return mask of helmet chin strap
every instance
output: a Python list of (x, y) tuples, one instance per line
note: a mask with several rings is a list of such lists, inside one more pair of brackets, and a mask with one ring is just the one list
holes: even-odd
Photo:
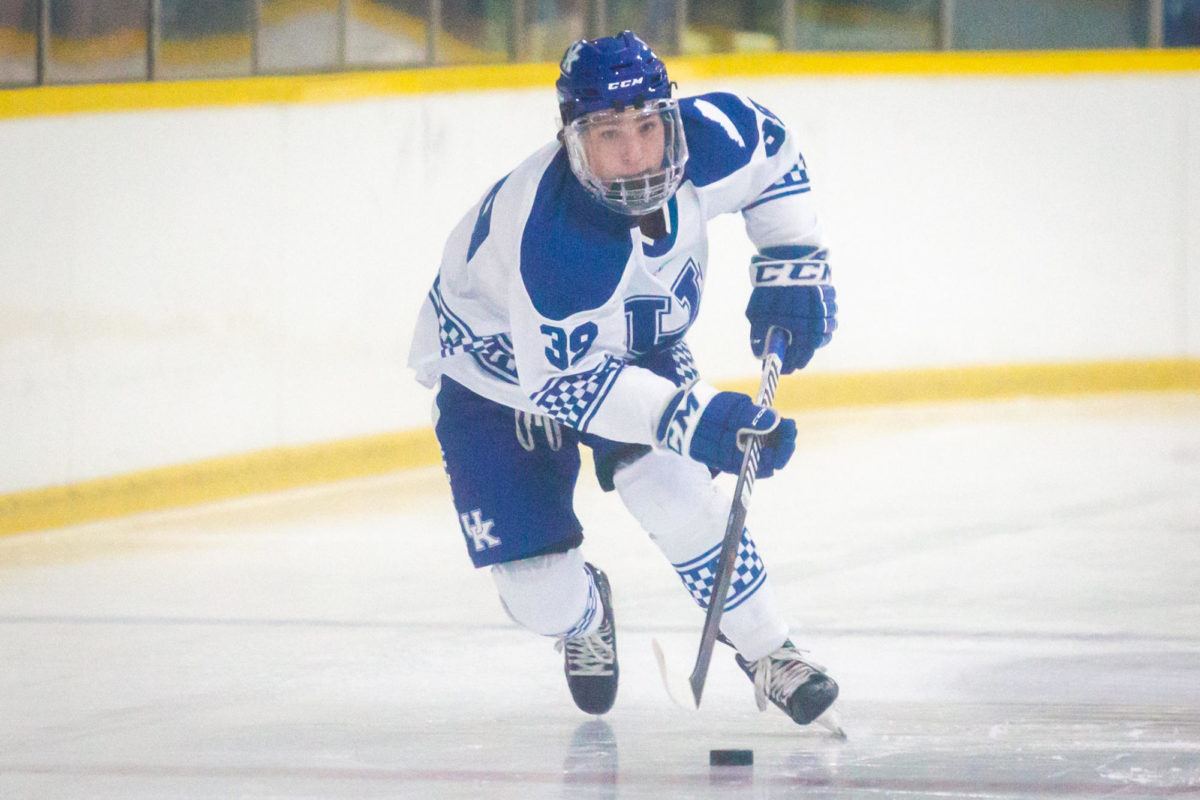
[(637, 218), (638, 227), (642, 235), (652, 240), (659, 240), (664, 238), (669, 234), (666, 215), (666, 205)]

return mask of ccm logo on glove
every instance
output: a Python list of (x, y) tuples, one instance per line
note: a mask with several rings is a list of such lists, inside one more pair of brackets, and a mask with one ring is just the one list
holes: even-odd
[(747, 395), (734, 392), (718, 392), (708, 384), (697, 381), (680, 389), (673, 395), (660, 417), (656, 438), (662, 446), (674, 452), (688, 456), (714, 469), (733, 474), (740, 472), (746, 439), (749, 435), (762, 437), (756, 477), (769, 477), (788, 462), (795, 449), (796, 426), (793, 420), (781, 417), (775, 410), (755, 404)]
[(831, 269), (826, 261), (800, 261), (772, 260), (756, 255), (752, 260), (752, 282), (754, 286), (773, 285), (814, 285), (831, 282)]
[(826, 250), (803, 244), (763, 248), (762, 253), (752, 257), (750, 267), (751, 278), (754, 285), (745, 314), (751, 324), (751, 348), (756, 357), (763, 358), (767, 331), (772, 327), (784, 328), (790, 335), (790, 342), (782, 358), (781, 373), (786, 374), (806, 366), (818, 348), (828, 343), (837, 327), (837, 304)]
[(660, 437), (667, 448), (679, 454), (690, 455), (685, 450), (690, 441), (688, 434), (694, 428), (700, 417), (701, 403), (693, 392), (684, 392), (676, 395), (678, 397), (677, 406), (673, 413), (669, 413), (670, 419), (665, 436)]

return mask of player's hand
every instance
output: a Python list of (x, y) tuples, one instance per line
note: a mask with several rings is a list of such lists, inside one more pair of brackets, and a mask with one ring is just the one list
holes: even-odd
[(774, 410), (754, 403), (750, 397), (737, 392), (717, 392), (707, 384), (696, 382), (681, 389), (674, 395), (661, 416), (657, 432), (658, 441), (670, 450), (690, 457), (720, 471), (736, 474), (740, 471), (746, 445), (750, 436), (762, 437), (756, 477), (767, 478), (787, 464), (795, 449), (796, 427), (793, 420), (782, 417)]
[(783, 358), (781, 372), (785, 374), (804, 367), (811, 359), (815, 350), (829, 342), (836, 327), (836, 292), (830, 282), (826, 251), (808, 246), (780, 246), (764, 248), (762, 253), (752, 257), (750, 268), (753, 287), (746, 315), (751, 324), (751, 347), (755, 357), (762, 359), (767, 331), (773, 326), (786, 329), (792, 338)]

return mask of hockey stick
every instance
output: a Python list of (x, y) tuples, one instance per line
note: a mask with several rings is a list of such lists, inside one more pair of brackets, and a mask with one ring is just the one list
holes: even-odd
[[(755, 477), (761, 440), (757, 436), (751, 437), (739, 473), (739, 477), (718, 561), (716, 582), (711, 593), (697, 659), (689, 679), (669, 668), (664, 651), (657, 639), (652, 638), (651, 642), (661, 676), (668, 694), (678, 706), (694, 711), (698, 710), (714, 647), (718, 637), (724, 602), (713, 603), (712, 598), (724, 598), (728, 592), (737, 550), (747, 514), (749, 501)], [(760, 405), (771, 407), (780, 374), (782, 358), (788, 344), (789, 333), (773, 326), (768, 333), (762, 378), (756, 402)], [(831, 707), (813, 721), (841, 739), (847, 738), (836, 712)]]
[[(738, 546), (741, 540), (757, 470), (762, 437), (751, 436), (745, 450), (721, 547), (715, 580), (710, 597), (698, 653), (689, 681), (696, 707), (699, 707), (731, 580)], [(768, 330), (764, 351), (762, 376), (756, 400), (757, 405), (768, 407), (772, 406), (782, 366), (782, 359), (790, 340), (789, 331), (773, 326)]]

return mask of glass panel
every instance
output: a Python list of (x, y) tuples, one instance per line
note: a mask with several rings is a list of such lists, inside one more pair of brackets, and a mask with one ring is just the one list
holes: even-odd
[(475, 63), (496, 63), (510, 60), (510, 54), (519, 55), (513, 32), (514, 3), (507, 0), (442, 0), (442, 32), (438, 42), (438, 57), (440, 62), (450, 64)]
[(1125, 47), (1144, 46), (1148, 37), (1148, 0), (1021, 0), (956, 0), (954, 7), (953, 36), (952, 43), (955, 49), (1057, 49)]
[(589, 16), (592, 12), (588, 0), (538, 0), (528, 4), (526, 33), (524, 46), (517, 49), (520, 60), (535, 62), (559, 62), (568, 46), (575, 41), (589, 35)]
[(624, 30), (631, 30), (648, 43), (658, 55), (663, 56), (679, 53), (677, 12), (679, 4), (674, 0), (607, 0), (607, 25), (603, 35), (611, 35)]
[(339, 43), (338, 0), (263, 0), (261, 8), (261, 27), (259, 39), (259, 72), (280, 73), (331, 70), (339, 67)]
[(1200, 0), (1164, 0), (1163, 15), (1163, 45), (1191, 47), (1200, 46)]
[(683, 50), (689, 53), (711, 53), (773, 51), (780, 49), (780, 26), (783, 12), (781, 0), (748, 0), (739, 4), (725, 0), (691, 0), (688, 4), (688, 24), (684, 35)]
[[(940, 9), (940, 0), (797, 0), (795, 47), (799, 50), (930, 50), (938, 48)], [(985, 0), (1002, 4), (1007, 0)], [(956, 0), (955, 9), (961, 0)]]
[(150, 0), (56, 0), (50, 4), (50, 38), (47, 52), (46, 83), (97, 82), (128, 80), (144, 80), (147, 75), (147, 32)]
[(251, 75), (253, 71), (253, 0), (161, 0), (160, 39), (156, 77), (167, 79), (228, 77)]
[(38, 0), (0, 0), (0, 85), (32, 84), (36, 81), (37, 23)]
[(388, 65), (417, 65), (426, 63), (428, 58), (428, 36), (429, 0), (351, 0), (347, 25), (346, 59), (349, 64), (363, 66)]

